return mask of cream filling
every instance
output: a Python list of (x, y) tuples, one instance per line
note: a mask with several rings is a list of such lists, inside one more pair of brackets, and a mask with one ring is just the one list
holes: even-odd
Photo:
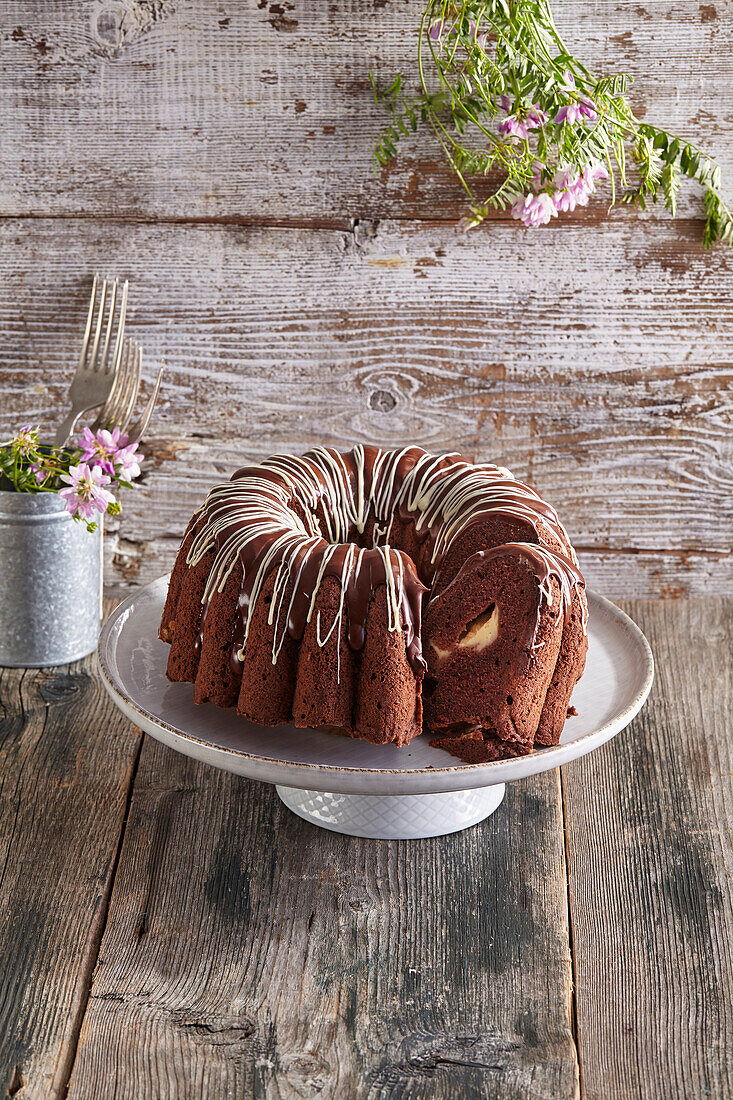
[(481, 651), (491, 645), (498, 638), (499, 626), (499, 616), (498, 605), (494, 604), (490, 613), (485, 613), (473, 621), (457, 644), (461, 648), (468, 648)]
[[(492, 644), (497, 639), (499, 630), (499, 614), (498, 607), (495, 603), (490, 612), (484, 613), (471, 622), (465, 632), (459, 640), (455, 648), (470, 649), (480, 652)], [(441, 661), (452, 654), (453, 649), (444, 649), (431, 642), (431, 647)]]

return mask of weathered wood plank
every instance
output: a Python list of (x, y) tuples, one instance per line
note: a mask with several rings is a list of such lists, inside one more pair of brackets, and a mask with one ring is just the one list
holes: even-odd
[(481, 826), (453, 836), (413, 843), (363, 841), (314, 829), (282, 808), (273, 790), (196, 764), (149, 741), (144, 745), (106, 928), (69, 1091), (69, 1098), (153, 1098), (233, 1096), (352, 1098), (493, 1096), (566, 1100), (577, 1096), (577, 1070), (571, 1026), (565, 878), (558, 775), (548, 775), (514, 785), (499, 812)]
[(0, 968), (0, 1087), (4, 1095), (49, 1100), (64, 1095), (106, 912), (126, 804), (141, 736), (113, 707), (96, 676), (93, 658), (63, 668), (27, 671), (0, 669)]
[(733, 602), (712, 600), (627, 605), (650, 639), (656, 658), (656, 683), (650, 700), (633, 726), (610, 745), (563, 769), (579, 1044), (584, 1100), (686, 1100), (690, 1097), (727, 1097), (733, 1094), (733, 964), (731, 882), (733, 874), (733, 763), (730, 733), (731, 701), (733, 697)]
[[(551, 235), (518, 236), (511, 226), (492, 226), (490, 251), (478, 236), (458, 236), (447, 227), (388, 222), (357, 224), (351, 232), (154, 226), (32, 219), (0, 224), (4, 263), (0, 278), (0, 424), (7, 433), (20, 422), (58, 418), (83, 323), (90, 278), (69, 265), (69, 255), (83, 255), (85, 270), (113, 269), (133, 280), (129, 327), (155, 359), (164, 352), (169, 364), (161, 408), (146, 446), (153, 470), (144, 491), (129, 494), (121, 533), (133, 545), (177, 538), (208, 487), (244, 459), (325, 442), (348, 447), (358, 440), (391, 445), (416, 441), (437, 449), (460, 448), (479, 459), (498, 459), (532, 482), (557, 506), (578, 546), (610, 563), (613, 553), (643, 552), (637, 588), (629, 560), (621, 563), (610, 590), (659, 595), (730, 587), (733, 511), (733, 368), (721, 349), (731, 337), (731, 314), (720, 308), (721, 294), (733, 283), (733, 252), (707, 256), (675, 227), (646, 224), (632, 249), (625, 229), (609, 223), (593, 233), (593, 249), (586, 248), (587, 229), (568, 226), (562, 249)], [(647, 556), (669, 550), (681, 564), (669, 581)]]
[[(372, 68), (385, 83), (401, 70), (409, 87), (414, 81), (419, 2), (264, 0), (256, 5), (206, 0), (140, 2), (128, 0), (90, 5), (79, 0), (52, 5), (36, 0), (4, 0), (0, 5), (0, 99), (4, 106), (1, 148), (0, 214), (62, 213), (168, 217), (233, 217), (298, 221), (362, 216), (457, 217), (465, 204), (461, 189), (447, 171), (429, 132), (406, 143), (406, 155), (379, 179), (373, 177), (369, 154), (386, 116), (373, 102), (366, 75)], [(648, 8), (635, 3), (565, 3), (553, 5), (560, 29), (580, 58), (605, 73), (626, 69), (638, 81), (630, 96), (638, 113), (675, 129), (718, 155), (725, 169), (733, 169), (733, 138), (728, 91), (733, 75), (733, 27), (711, 4), (683, 5), (667, 0)], [(699, 198), (683, 191), (681, 210), (700, 216)], [(616, 212), (628, 235), (634, 215)], [(603, 202), (590, 215), (604, 217)]]

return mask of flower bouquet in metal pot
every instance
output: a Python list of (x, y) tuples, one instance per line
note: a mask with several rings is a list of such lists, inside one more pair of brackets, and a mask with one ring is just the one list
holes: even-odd
[[(0, 665), (16, 667), (43, 667), (78, 660), (96, 648), (102, 613), (102, 516), (120, 514), (120, 490), (131, 489), (141, 472), (140, 442), (150, 420), (160, 386), (160, 373), (142, 416), (132, 424), (142, 373), (141, 347), (123, 338), (128, 285), (124, 284), (118, 313), (118, 284), (95, 279), (79, 365), (69, 393), (72, 409), (52, 440), (43, 441), (40, 428), (26, 425), (0, 446)], [(94, 420), (77, 433), (77, 425), (85, 413), (97, 413)]]
[(44, 445), (39, 440), (40, 429), (26, 424), (15, 436), (0, 444), (0, 490), (20, 493), (55, 493), (63, 500), (65, 510), (92, 534), (97, 528), (99, 518), (106, 513), (112, 515), (120, 514), (121, 506), (115, 494), (122, 488), (132, 488), (132, 482), (141, 472), (140, 464), (144, 457), (139, 451), (139, 440), (131, 442), (128, 433), (115, 426), (112, 430), (85, 427), (82, 435), (75, 443), (61, 447)]

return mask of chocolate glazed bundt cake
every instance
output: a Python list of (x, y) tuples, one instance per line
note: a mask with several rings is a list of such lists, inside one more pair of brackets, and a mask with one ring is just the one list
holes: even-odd
[(170, 580), (159, 637), (170, 644), (168, 679), (194, 683), (194, 700), (232, 708), (254, 723), (319, 728), (380, 743), (406, 744), (426, 727), (437, 745), (470, 763), (529, 753), (535, 745), (557, 744), (566, 718), (569, 698), (585, 664), (587, 604), (576, 557), (555, 510), (505, 469), (487, 464), (473, 465), (457, 453), (435, 456), (416, 446), (392, 451), (359, 445), (347, 453), (319, 446), (301, 457), (279, 455), (237, 471), (229, 482), (213, 488), (187, 528)]

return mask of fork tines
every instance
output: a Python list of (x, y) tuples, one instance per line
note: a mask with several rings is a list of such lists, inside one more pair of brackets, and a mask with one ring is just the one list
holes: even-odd
[[(112, 362), (108, 367), (108, 357), (115, 316), (119, 284), (116, 278), (110, 284), (106, 278), (102, 282), (97, 306), (97, 292), (99, 285), (99, 275), (95, 274), (93, 284), (86, 327), (84, 334), (80, 359), (80, 368), (86, 364), (86, 369), (104, 373), (119, 369), (119, 360), (125, 323), (128, 294), (128, 280), (123, 281), (117, 336)], [(101, 358), (98, 355), (108, 295), (109, 303), (107, 322)], [(94, 338), (90, 359), (86, 362), (93, 326)], [(96, 326), (94, 326), (95, 308), (98, 308)]]

